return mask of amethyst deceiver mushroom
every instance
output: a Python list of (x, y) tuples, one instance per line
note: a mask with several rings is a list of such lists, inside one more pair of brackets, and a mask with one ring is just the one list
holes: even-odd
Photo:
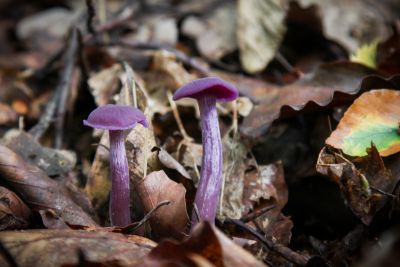
[(124, 130), (134, 128), (137, 123), (139, 123), (146, 127), (148, 126), (145, 116), (140, 110), (129, 106), (115, 105), (110, 104), (108, 105), (98, 107), (89, 114), (88, 119), (83, 121), (84, 125), (94, 128), (109, 130), (110, 150), (111, 187), (109, 211), (110, 221), (112, 226), (124, 226), (130, 223), (130, 205), (129, 172), (127, 159), (125, 149), (125, 143)]
[(196, 80), (189, 83), (176, 91), (173, 97), (174, 101), (186, 97), (195, 98), (198, 102), (200, 113), (202, 135), (203, 155), (202, 160), (201, 175), (195, 199), (195, 208), (198, 212), (198, 218), (195, 209), (192, 215), (192, 227), (200, 220), (206, 220), (214, 224), (222, 183), (222, 148), (218, 117), (216, 106), (216, 102), (226, 102), (235, 100), (238, 95), (237, 89), (232, 85), (218, 78), (214, 78), (210, 77)]

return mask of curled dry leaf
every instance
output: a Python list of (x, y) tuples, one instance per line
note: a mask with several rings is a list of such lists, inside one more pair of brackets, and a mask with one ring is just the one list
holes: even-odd
[(396, 182), (392, 175), (390, 170), (387, 169), (374, 144), (368, 151), (367, 156), (361, 159), (361, 162), (356, 164), (361, 167), (357, 169), (356, 165), (349, 161), (339, 154), (330, 152), (326, 147), (321, 150), (316, 167), (318, 172), (329, 177), (334, 182), (338, 185), (348, 205), (356, 216), (358, 216), (367, 226), (371, 222), (375, 215), (383, 206), (387, 200), (387, 196), (378, 191), (392, 193)]
[(4, 136), (1, 142), (17, 153), (27, 162), (37, 166), (47, 173), (47, 175), (54, 176), (67, 173), (75, 167), (76, 161), (76, 156), (74, 152), (63, 150), (58, 150), (44, 147), (29, 134), (23, 131), (11, 129)]
[[(202, 266), (225, 267), (239, 267), (246, 266), (263, 267), (267, 266), (260, 262), (253, 256), (235, 243), (216, 228), (211, 226), (206, 222), (202, 222), (197, 225), (188, 239), (179, 244), (168, 241), (163, 241), (147, 255), (140, 266), (147, 267), (176, 266)], [(202, 264), (198, 265), (200, 261)]]
[[(105, 264), (102, 266), (113, 266), (126, 267), (135, 266), (155, 245), (155, 243), (145, 238), (137, 236), (127, 236), (120, 234), (108, 232), (88, 232), (80, 230), (31, 230), (22, 232), (0, 232), (0, 240), (3, 245), (9, 252), (19, 266), (24, 267), (38, 266), (45, 267), (78, 266), (79, 260), (79, 251), (81, 251), (87, 261)], [(2, 254), (0, 257), (0, 266), (8, 266), (7, 261)]]
[(273, 121), (281, 117), (285, 117), (292, 116), (300, 111), (318, 111), (323, 109), (330, 104), (348, 104), (355, 99), (357, 93), (376, 88), (396, 88), (396, 84), (399, 77), (395, 76), (388, 79), (377, 76), (375, 71), (365, 66), (359, 64), (346, 62), (322, 64), (312, 72), (304, 75), (301, 79), (292, 84), (284, 86), (278, 86), (269, 84), (260, 80), (230, 74), (223, 72), (213, 72), (217, 75), (231, 82), (236, 85), (242, 95), (248, 96), (255, 104), (255, 106), (249, 115), (245, 117), (240, 127), (240, 131), (246, 136), (256, 138), (266, 133)]
[(400, 92), (395, 90), (381, 89), (364, 93), (358, 98), (354, 102), (348, 109), (339, 123), (336, 129), (332, 133), (326, 141), (326, 143), (338, 149), (342, 149), (345, 154), (352, 156), (364, 156), (367, 154), (366, 150), (371, 146), (371, 142), (373, 142), (381, 156), (388, 156), (400, 151), (400, 136), (399, 132), (400, 112)]
[(56, 181), (49, 178), (41, 169), (26, 162), (19, 156), (11, 150), (4, 146), (0, 145), (0, 174), (5, 182), (16, 192), (17, 192), (22, 196), (24, 201), (33, 209), (38, 210), (45, 210), (50, 209), (57, 213), (66, 223), (76, 225), (96, 225), (96, 223), (83, 209), (72, 200), (66, 187)]
[(173, 181), (162, 171), (155, 172), (152, 172), (136, 184), (136, 188), (145, 212), (147, 213), (154, 208), (161, 202), (168, 200), (172, 202), (165, 206), (160, 207), (149, 219), (152, 231), (157, 237), (173, 237), (179, 239), (183, 238), (187, 227), (189, 223), (189, 219), (186, 208), (186, 202), (185, 198), (186, 190), (182, 184), (179, 184)]
[(2, 231), (7, 229), (11, 230), (12, 229), (19, 229), (24, 228), (28, 226), (31, 215), (31, 211), (26, 205), (15, 193), (11, 191), (6, 188), (0, 186), (0, 230)]
[(240, 60), (244, 70), (250, 73), (255, 73), (263, 70), (274, 56), (286, 31), (284, 20), (286, 16), (287, 5), (288, 1), (284, 0), (238, 0), (238, 23), (237, 32), (240, 54)]

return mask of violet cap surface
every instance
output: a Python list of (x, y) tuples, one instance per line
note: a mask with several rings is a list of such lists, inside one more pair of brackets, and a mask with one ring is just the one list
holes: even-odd
[(130, 106), (126, 106), (109, 104), (102, 106), (98, 107), (89, 114), (88, 119), (83, 121), (84, 125), (94, 128), (112, 130), (123, 130), (132, 128), (138, 123), (142, 124), (144, 127), (148, 127), (148, 124), (145, 115), (138, 109)]
[(196, 98), (201, 95), (206, 94), (215, 95), (217, 102), (226, 102), (235, 100), (238, 96), (238, 91), (234, 86), (227, 82), (219, 78), (213, 77), (205, 77), (207, 78), (198, 79), (191, 82), (187, 84), (180, 88), (174, 93), (173, 100), (177, 100), (188, 97), (191, 98)]

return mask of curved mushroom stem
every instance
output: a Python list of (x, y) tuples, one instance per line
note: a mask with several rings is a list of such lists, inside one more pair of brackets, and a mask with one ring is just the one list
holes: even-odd
[[(192, 227), (200, 220), (205, 220), (214, 225), (218, 205), (222, 182), (222, 149), (220, 132), (216, 104), (215, 96), (203, 94), (197, 98), (199, 105), (200, 111), (202, 136), (203, 152), (201, 172), (201, 176), (198, 187), (195, 199), (195, 204), (196, 206), (192, 215)], [(198, 217), (196, 213), (196, 207), (198, 212)]]
[(130, 200), (129, 177), (129, 172), (127, 159), (125, 149), (124, 135), (123, 130), (109, 130), (110, 146), (110, 157), (111, 179), (112, 182), (111, 187), (110, 197), (109, 214), (112, 227), (113, 226), (124, 226), (130, 223)]

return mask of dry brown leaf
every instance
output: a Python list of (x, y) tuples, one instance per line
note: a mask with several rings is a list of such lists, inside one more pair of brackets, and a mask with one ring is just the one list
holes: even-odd
[(211, 226), (206, 222), (202, 222), (197, 225), (188, 239), (179, 244), (174, 243), (170, 241), (163, 241), (147, 255), (141, 264), (144, 267), (179, 266), (197, 266), (206, 267), (210, 266), (219, 267), (241, 267), (245, 266), (262, 267), (267, 267), (263, 263), (259, 261), (252, 255), (240, 247), (216, 228)]
[(400, 92), (395, 90), (381, 89), (379, 90), (373, 90), (365, 93), (355, 100), (353, 104), (349, 107), (340, 121), (336, 129), (334, 130), (325, 143), (341, 150), (346, 154), (352, 156), (364, 156), (368, 153), (366, 151), (373, 142), (381, 156), (388, 156), (396, 153), (400, 151), (400, 137), (399, 133), (400, 111)]
[[(0, 232), (0, 240), (3, 245), (10, 253), (20, 267), (29, 267), (36, 266), (45, 267), (78, 266), (79, 251), (81, 251), (87, 261), (104, 264), (103, 266), (133, 267), (155, 246), (155, 243), (145, 238), (137, 236), (127, 236), (120, 234), (108, 232), (88, 232), (80, 230), (31, 230), (22, 232)], [(1, 253), (0, 260), (0, 266), (9, 266), (5, 257)]]
[(57, 213), (66, 223), (74, 225), (96, 225), (96, 223), (83, 209), (72, 200), (65, 185), (49, 178), (42, 170), (35, 166), (28, 164), (24, 160), (11, 150), (4, 146), (0, 145), (0, 173), (3, 179), (14, 191), (20, 193), (23, 199), (32, 209), (39, 210), (45, 210), (50, 209)]
[(112, 96), (117, 92), (119, 84), (119, 77), (122, 72), (122, 68), (121, 65), (116, 63), (112, 66), (92, 75), (91, 76), (88, 81), (92, 95), (94, 96), (95, 101), (98, 106), (102, 106), (109, 103)]
[(186, 202), (185, 198), (186, 190), (182, 184), (179, 184), (173, 181), (162, 171), (149, 173), (143, 180), (138, 182), (135, 186), (144, 209), (144, 212), (147, 213), (154, 208), (161, 202), (168, 200), (172, 202), (170, 204), (160, 207), (149, 219), (152, 231), (157, 237), (173, 237), (179, 239), (184, 237), (189, 223), (189, 219), (186, 208)]
[(26, 228), (29, 224), (29, 220), (31, 216), (31, 211), (26, 205), (15, 193), (11, 191), (6, 188), (0, 186), (0, 231), (7, 230)]
[(368, 151), (368, 155), (361, 159), (360, 168), (339, 154), (330, 152), (326, 147), (321, 150), (316, 167), (318, 172), (329, 177), (334, 182), (338, 185), (348, 205), (355, 215), (359, 217), (365, 225), (370, 224), (375, 215), (383, 206), (387, 200), (387, 196), (376, 191), (377, 189), (383, 192), (392, 193), (396, 182), (392, 175), (390, 170), (386, 169), (384, 163), (374, 145)]
[(158, 148), (158, 157), (161, 163), (166, 167), (170, 169), (173, 169), (180, 173), (183, 176), (188, 179), (192, 179), (191, 178), (189, 174), (181, 164), (170, 155), (167, 151), (162, 148)]

